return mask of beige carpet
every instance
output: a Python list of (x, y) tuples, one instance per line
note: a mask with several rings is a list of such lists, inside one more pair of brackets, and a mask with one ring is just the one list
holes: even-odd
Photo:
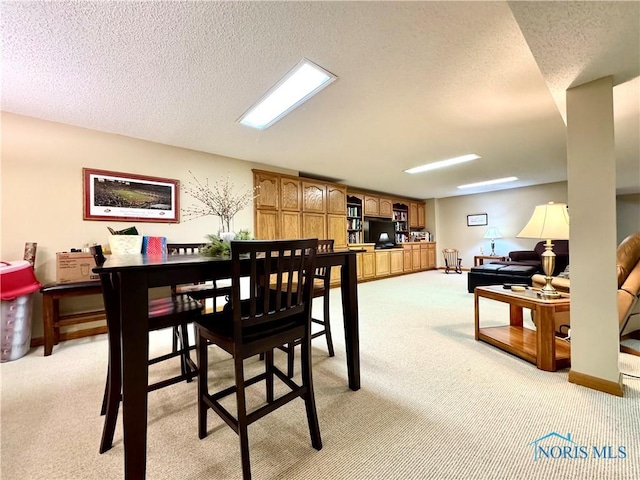
[[(430, 271), (359, 285), (362, 387), (357, 393), (347, 389), (343, 334), (338, 290), (331, 292), (336, 358), (327, 358), (324, 337), (314, 340), (314, 382), (324, 448), (318, 452), (311, 447), (302, 402), (294, 402), (257, 422), (249, 428), (253, 478), (257, 479), (640, 479), (640, 379), (625, 378), (625, 397), (620, 398), (567, 383), (568, 370), (550, 373), (484, 343), (476, 342), (473, 336), (473, 295), (466, 293), (466, 275), (445, 274), (440, 271)], [(103, 455), (97, 454), (103, 420), (99, 415), (105, 376), (107, 347), (105, 336), (66, 342), (54, 348), (53, 356), (44, 358), (42, 348), (33, 349), (26, 357), (1, 365), (1, 479), (115, 479), (123, 477), (123, 449), (121, 425), (116, 431), (114, 448)], [(209, 414), (209, 437), (198, 440), (196, 422), (195, 383), (183, 383), (149, 394), (148, 479), (229, 479), (242, 477), (237, 436), (214, 414)], [(572, 447), (586, 447), (590, 458), (534, 458), (533, 441), (552, 432), (571, 437)], [(231, 378), (230, 361), (211, 347), (212, 382), (221, 384)], [(504, 323), (509, 312), (504, 304), (482, 300), (482, 320)], [(620, 354), (620, 370), (640, 376), (640, 358)], [(615, 453), (624, 446), (625, 458), (592, 458), (593, 446)], [(154, 350), (169, 344), (164, 332), (151, 337)], [(257, 360), (249, 363), (255, 368), (261, 368)], [(155, 369), (153, 375), (167, 374)]]

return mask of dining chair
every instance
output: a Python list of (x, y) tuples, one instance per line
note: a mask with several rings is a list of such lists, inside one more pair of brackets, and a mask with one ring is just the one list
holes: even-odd
[[(325, 335), (326, 339), (329, 357), (335, 357), (330, 326), (329, 298), (330, 296), (331, 267), (316, 267), (314, 273), (314, 280), (312, 292), (312, 298), (323, 297), (323, 315), (322, 319), (314, 318), (312, 315), (311, 322), (319, 325), (323, 328), (311, 334), (312, 339)], [(295, 346), (299, 345), (299, 342), (295, 342), (278, 347), (287, 354), (288, 361), (287, 372), (290, 379), (294, 374), (294, 362)], [(322, 239), (318, 241), (318, 252), (332, 252), (334, 247), (334, 239)]]
[[(226, 301), (219, 304), (220, 299), (226, 299), (230, 294), (231, 289), (229, 283), (225, 280), (215, 280), (206, 282), (186, 285), (179, 285), (171, 287), (174, 294), (185, 294), (196, 300), (200, 301), (206, 309), (206, 299), (211, 299), (214, 311), (223, 306)], [(167, 243), (167, 250), (169, 255), (192, 255), (199, 254), (205, 246), (201, 243)]]
[[(243, 476), (244, 480), (251, 479), (248, 437), (248, 425), (298, 397), (304, 399), (312, 446), (319, 451), (322, 447), (312, 382), (311, 341), (311, 292), (318, 239), (251, 241), (231, 241), (232, 289), (231, 302), (220, 312), (204, 315), (196, 321), (196, 343), (198, 374), (198, 435), (201, 440), (207, 436), (207, 412), (211, 408), (239, 435)], [(215, 344), (232, 356), (234, 364), (235, 384), (211, 394), (208, 383), (208, 344)], [(301, 346), (301, 383), (296, 383), (274, 365), (274, 349), (284, 344), (299, 341)], [(266, 404), (248, 412), (245, 388), (261, 381), (265, 382)], [(244, 359), (264, 353), (264, 373), (245, 379)], [(223, 398), (235, 393), (237, 410), (235, 416), (220, 403)], [(274, 378), (278, 379), (289, 390), (276, 398), (274, 394)], [(241, 277), (249, 278), (243, 281), (245, 289), (241, 292)], [(271, 283), (274, 278), (278, 289), (271, 289)]]
[(452, 268), (456, 273), (460, 274), (462, 273), (461, 266), (462, 259), (458, 257), (458, 249), (443, 249), (442, 251), (445, 261), (445, 273), (449, 273)]
[[(200, 316), (203, 308), (199, 302), (184, 295), (171, 296), (149, 300), (148, 316), (149, 332), (172, 327), (174, 340), (171, 352), (148, 360), (151, 365), (180, 356), (181, 365), (180, 374), (148, 385), (149, 392), (183, 381), (190, 382), (196, 375), (197, 367), (189, 356), (189, 345), (187, 339), (187, 325)], [(118, 293), (118, 275), (100, 274), (107, 324), (108, 346), (108, 362), (107, 377), (101, 412), (105, 417), (99, 453), (107, 452), (112, 446), (120, 402), (122, 397), (121, 356), (120, 331), (121, 327)], [(106, 260), (100, 245), (90, 247), (97, 266), (103, 265)]]

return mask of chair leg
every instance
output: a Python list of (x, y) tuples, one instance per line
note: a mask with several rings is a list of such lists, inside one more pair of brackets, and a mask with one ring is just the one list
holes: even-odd
[(103, 396), (103, 400), (101, 408), (100, 415), (103, 416), (106, 414), (107, 406), (107, 400), (109, 388), (109, 382), (110, 368), (108, 365), (107, 376), (105, 382), (105, 387)]
[(323, 298), (323, 319), (326, 339), (329, 357), (334, 357), (335, 355), (333, 345), (330, 325), (329, 306), (329, 290), (327, 289)]
[(305, 403), (306, 411), (309, 427), (312, 446), (317, 450), (322, 449), (322, 444), (316, 407), (313, 386), (311, 366), (311, 341), (309, 334), (306, 339), (301, 345), (301, 360), (302, 382), (303, 386), (307, 388), (303, 398)]
[(295, 348), (295, 344), (296, 343), (292, 342), (287, 345), (287, 375), (289, 378), (293, 378), (294, 374), (294, 366)]
[(102, 411), (104, 412), (104, 417), (103, 430), (99, 450), (101, 454), (109, 450), (112, 446), (121, 398), (122, 389), (121, 368), (120, 324), (117, 319), (112, 319), (108, 325), (108, 364), (107, 377), (103, 399)]
[(198, 433), (200, 439), (206, 438), (207, 433), (207, 405), (203, 400), (208, 394), (208, 360), (207, 343), (206, 339), (201, 336), (199, 330), (196, 328), (196, 337), (197, 375), (197, 385)]
[[(249, 449), (248, 440), (248, 428), (245, 393), (245, 387), (243, 365), (243, 358), (234, 357), (235, 367), (236, 392), (237, 406), (237, 410), (238, 434), (240, 443), (243, 477), (244, 480), (251, 480)], [(269, 352), (266, 355), (268, 361)]]
[(266, 399), (267, 403), (272, 403), (274, 399), (274, 385), (273, 362), (273, 350), (271, 350), (266, 352), (265, 357), (266, 381)]
[(112, 448), (113, 439), (115, 431), (121, 397), (121, 385), (119, 380), (120, 375), (119, 373), (115, 375), (109, 375), (107, 383), (108, 387), (108, 391), (106, 395), (106, 403), (105, 416), (101, 441), (99, 451), (101, 454)]
[(190, 345), (188, 327), (188, 323), (183, 323), (176, 328), (178, 328), (181, 351), (181, 370), (182, 374), (186, 377), (186, 382), (190, 383), (192, 379), (192, 368), (189, 361), (190, 359)]

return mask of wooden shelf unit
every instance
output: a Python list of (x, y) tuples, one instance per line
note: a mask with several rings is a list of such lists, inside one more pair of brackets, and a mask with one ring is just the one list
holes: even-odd
[(409, 212), (409, 205), (407, 204), (398, 202), (393, 204), (393, 211), (392, 220), (394, 221), (395, 239), (395, 243), (404, 243), (409, 241), (410, 237)]
[(347, 194), (347, 235), (349, 244), (361, 243), (364, 242), (364, 238), (362, 226), (363, 212), (363, 196)]
[[(411, 232), (425, 228), (425, 204), (418, 201), (385, 195), (374, 192), (348, 189), (343, 185), (307, 178), (255, 169), (254, 174), (254, 186), (260, 186), (260, 195), (254, 200), (254, 236), (258, 239), (274, 239), (316, 237), (320, 239), (334, 238), (336, 248), (366, 246), (366, 251), (358, 254), (358, 279), (361, 281), (431, 269), (435, 269), (435, 242), (409, 242)], [(374, 250), (374, 244), (364, 244), (364, 217), (385, 218), (394, 221), (398, 249)], [(332, 272), (332, 284), (339, 281), (339, 268)]]

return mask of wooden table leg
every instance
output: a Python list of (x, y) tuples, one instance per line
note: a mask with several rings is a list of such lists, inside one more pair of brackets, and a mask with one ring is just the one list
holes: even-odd
[(474, 289), (474, 304), (475, 320), (474, 322), (475, 326), (474, 331), (475, 329), (475, 341), (479, 340), (479, 298), (478, 291)]
[(556, 371), (556, 359), (554, 325), (554, 312), (553, 307), (536, 306), (536, 326), (537, 332), (536, 339), (537, 345), (536, 360), (536, 364), (539, 369), (547, 371)]
[(360, 389), (360, 367), (359, 344), (359, 331), (356, 266), (356, 254), (347, 255), (347, 261), (341, 266), (341, 289), (343, 308), (345, 335), (345, 344), (347, 359), (349, 388), (354, 391)]
[(51, 295), (43, 294), (43, 324), (44, 346), (44, 356), (48, 356), (51, 355), (55, 337), (54, 334), (53, 320), (54, 312), (54, 301)]
[(510, 325), (514, 326), (523, 327), (523, 308), (513, 304), (509, 304), (510, 308)]
[(145, 272), (121, 272), (118, 293), (121, 318), (122, 370), (122, 396), (125, 479), (132, 480), (144, 479), (146, 471), (147, 401), (148, 369), (148, 290)]

